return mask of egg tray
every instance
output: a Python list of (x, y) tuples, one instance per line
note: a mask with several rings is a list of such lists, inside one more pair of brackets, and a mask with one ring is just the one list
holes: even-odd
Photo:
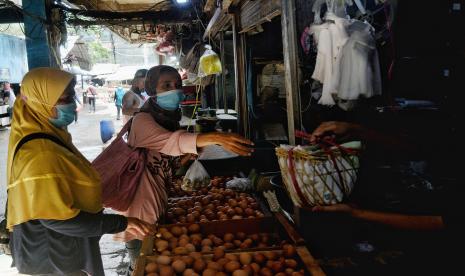
[[(231, 233), (235, 234), (239, 232), (245, 233), (246, 235), (264, 233), (268, 234), (270, 238), (274, 239), (275, 241), (274, 245), (259, 247), (250, 247), (242, 249), (238, 248), (227, 249), (226, 252), (239, 252), (251, 250), (267, 250), (279, 248), (284, 241), (290, 244), (297, 245), (303, 245), (305, 241), (281, 214), (278, 213), (273, 216), (268, 217), (233, 220), (218, 221), (201, 223), (197, 223), (200, 227), (200, 233), (203, 239), (207, 238), (208, 235), (213, 234), (221, 238), (227, 233)], [(154, 236), (149, 236), (144, 238), (141, 250), (141, 255), (155, 255), (160, 253), (155, 250), (155, 240), (158, 239)], [(186, 227), (187, 229), (192, 223), (188, 223), (186, 224), (176, 224), (160, 225), (159, 228), (163, 227), (170, 229), (174, 226)], [(212, 245), (212, 250), (217, 246)], [(212, 251), (203, 253), (204, 254), (208, 254)]]
[[(191, 193), (196, 192), (198, 193), (200, 191), (196, 191), (190, 192), (182, 191), (182, 192), (187, 194), (181, 195), (180, 195), (176, 192), (171, 191), (171, 189), (178, 190), (176, 189), (181, 189), (180, 186), (177, 188), (172, 188), (170, 187), (168, 190), (168, 197), (171, 199), (185, 199), (196, 195), (188, 195)], [(215, 186), (211, 184), (207, 187), (208, 189), (212, 187), (222, 188), (226, 188), (226, 184), (225, 184), (228, 180), (229, 179), (225, 179), (224, 181), (220, 183)], [(232, 176), (228, 176), (225, 178), (233, 178), (234, 176), (230, 175)], [(172, 186), (174, 187), (176, 186), (175, 183), (172, 183)], [(177, 181), (177, 179), (173, 180), (176, 181)], [(213, 176), (212, 181), (214, 178)]]
[[(303, 269), (304, 271), (304, 275), (321, 276), (326, 275), (321, 268), (318, 263), (311, 254), (305, 246), (295, 246), (296, 251), (296, 255), (291, 258), (297, 261), (297, 266), (296, 271)], [(135, 269), (132, 276), (145, 276), (145, 267), (147, 263), (156, 261), (159, 256), (150, 256), (140, 255), (137, 260)], [(278, 249), (272, 250), (265, 250), (261, 251), (253, 250), (244, 251), (244, 252), (253, 254), (258, 252), (262, 253), (269, 252), (274, 252), (281, 256), (283, 251), (284, 250)], [(201, 257), (206, 261), (213, 259), (213, 254), (205, 254)], [(240, 252), (235, 252), (231, 254), (239, 256)], [(227, 275), (232, 275), (231, 273)]]
[[(254, 194), (247, 193), (250, 197), (254, 198), (257, 204), (258, 204), (258, 208), (257, 210), (262, 212), (265, 218), (266, 217), (271, 217), (272, 215), (271, 211), (269, 209), (268, 205), (259, 197)], [(183, 197), (179, 198), (170, 198), (168, 199), (169, 203), (176, 203), (177, 201), (190, 199), (194, 200), (196, 198), (194, 197)], [(177, 223), (173, 223), (170, 219), (166, 217), (166, 213), (165, 216), (163, 220), (166, 224), (183, 224), (179, 222)], [(202, 223), (199, 221), (195, 221), (192, 223)], [(221, 221), (219, 220), (214, 220), (217, 221)], [(248, 218), (244, 218), (242, 219), (246, 219)], [(211, 221), (209, 222), (213, 222), (215, 221)]]

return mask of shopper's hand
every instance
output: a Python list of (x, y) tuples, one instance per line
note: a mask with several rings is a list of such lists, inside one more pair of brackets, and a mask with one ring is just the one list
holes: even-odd
[(312, 209), (313, 212), (337, 212), (341, 213), (352, 214), (356, 209), (355, 205), (351, 204), (334, 204), (336, 205), (324, 206), (314, 206)]
[(359, 136), (362, 129), (360, 125), (355, 124), (346, 122), (331, 121), (320, 124), (314, 131), (311, 138), (311, 142), (316, 142), (320, 138), (328, 136), (332, 136), (341, 140), (346, 140), (355, 138)]
[(156, 232), (156, 228), (154, 224), (150, 224), (146, 222), (133, 217), (128, 217), (127, 220), (128, 221), (126, 231), (134, 235), (135, 236), (141, 236), (154, 235)]
[(209, 145), (216, 144), (221, 146), (230, 151), (243, 156), (250, 156), (254, 150), (250, 146), (254, 146), (253, 142), (236, 134), (230, 133), (212, 132), (214, 133), (199, 134), (197, 138), (197, 147), (204, 147)]

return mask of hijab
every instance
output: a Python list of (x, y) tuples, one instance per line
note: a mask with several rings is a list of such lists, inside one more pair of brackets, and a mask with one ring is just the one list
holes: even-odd
[[(71, 73), (51, 68), (37, 68), (28, 72), (22, 81), (21, 98), (15, 102), (8, 151), (7, 176), (8, 180), (8, 194), (7, 227), (11, 229), (15, 225), (35, 219), (48, 219), (65, 220), (76, 216), (81, 210), (92, 213), (96, 213), (102, 210), (100, 179), (97, 172), (92, 168), (90, 163), (74, 146), (70, 135), (67, 130), (54, 127), (49, 120), (54, 114), (54, 106), (74, 77)], [(32, 133), (44, 133), (55, 136), (71, 150), (44, 139), (36, 139), (24, 144), (13, 159), (13, 154), (22, 138)]]
[(147, 73), (145, 83), (145, 89), (147, 93), (150, 97), (141, 108), (141, 112), (145, 112), (151, 114), (155, 121), (164, 128), (171, 131), (175, 131), (180, 128), (179, 123), (181, 119), (181, 111), (178, 109), (173, 111), (169, 111), (162, 108), (157, 104), (156, 97), (157, 93), (156, 89), (159, 79), (162, 74), (171, 73), (175, 73), (179, 77), (179, 81), (181, 81), (181, 77), (175, 68), (169, 66), (163, 65), (159, 65), (151, 68)]

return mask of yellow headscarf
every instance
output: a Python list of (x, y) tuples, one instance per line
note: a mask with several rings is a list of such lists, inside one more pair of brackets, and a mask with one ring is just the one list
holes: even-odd
[[(7, 169), (8, 189), (7, 227), (10, 229), (15, 225), (35, 219), (48, 219), (65, 220), (76, 216), (80, 210), (92, 213), (96, 213), (102, 210), (100, 178), (89, 162), (73, 145), (70, 134), (64, 129), (56, 128), (49, 122), (49, 118), (53, 116), (53, 107), (73, 78), (72, 74), (57, 69), (47, 68), (38, 68), (32, 70), (25, 75), (21, 87), (21, 98), (15, 102), (8, 152), (8, 165)], [(25, 143), (17, 153), (13, 162), (13, 154), (18, 144), (22, 138), (33, 133), (44, 133), (55, 136), (70, 148), (73, 152), (49, 140), (37, 139)]]

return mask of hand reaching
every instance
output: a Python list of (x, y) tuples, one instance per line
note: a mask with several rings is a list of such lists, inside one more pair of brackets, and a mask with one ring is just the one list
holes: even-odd
[(230, 151), (243, 156), (250, 156), (254, 150), (249, 146), (255, 145), (249, 140), (244, 138), (239, 135), (231, 133), (225, 133), (218, 132), (214, 133), (199, 134), (197, 138), (197, 147), (203, 147), (214, 144), (219, 145)]
[(327, 136), (332, 136), (340, 140), (346, 140), (355, 138), (359, 136), (362, 128), (361, 126), (356, 124), (346, 122), (330, 121), (329, 122), (325, 122), (319, 125), (314, 131), (311, 138), (311, 142), (316, 142), (318, 138), (321, 138)]
[(128, 217), (127, 219), (128, 223), (127, 226), (126, 231), (135, 236), (141, 236), (154, 235), (156, 231), (156, 227), (154, 224), (150, 224), (146, 222), (133, 217)]

